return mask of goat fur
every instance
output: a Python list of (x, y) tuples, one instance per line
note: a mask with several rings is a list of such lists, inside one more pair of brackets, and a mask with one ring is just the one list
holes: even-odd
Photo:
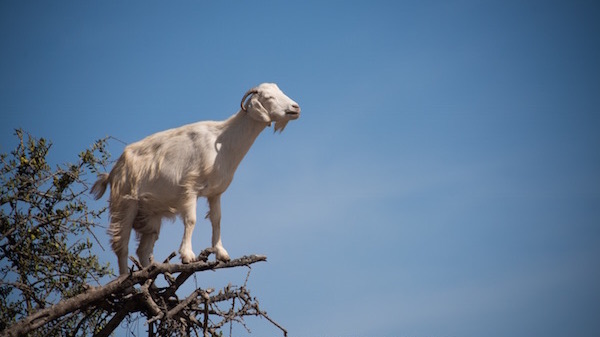
[(221, 213), (220, 196), (229, 187), (238, 166), (257, 137), (271, 122), (275, 122), (275, 131), (283, 131), (288, 121), (299, 118), (300, 110), (298, 104), (285, 95), (275, 84), (265, 83), (250, 90), (244, 97), (249, 96), (249, 102), (242, 101), (242, 109), (225, 121), (203, 121), (156, 133), (126, 147), (109, 174), (105, 173), (100, 174), (91, 191), (97, 200), (101, 197), (110, 183), (111, 190), (109, 200), (110, 218), (109, 232), (112, 248), (117, 255), (120, 275), (128, 272), (127, 262), (128, 248), (131, 230), (135, 229), (139, 242), (137, 254), (142, 265), (147, 266), (150, 262), (154, 245), (159, 236), (162, 219), (180, 216), (184, 224), (184, 233), (179, 251), (183, 264), (197, 260), (192, 248), (191, 238), (196, 221), (196, 206), (198, 197), (207, 197), (209, 209), (207, 216), (212, 223), (212, 249), (218, 260), (227, 261), (229, 256), (221, 241), (220, 228)]

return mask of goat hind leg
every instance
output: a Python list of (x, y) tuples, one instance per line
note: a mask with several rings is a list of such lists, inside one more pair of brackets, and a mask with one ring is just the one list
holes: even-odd
[[(120, 248), (115, 248), (114, 249), (115, 245), (113, 241), (113, 250), (114, 250), (117, 257), (119, 269), (119, 274), (122, 275), (127, 274), (129, 270), (128, 265), (128, 247), (126, 246), (119, 249)], [(129, 234), (127, 234), (127, 243), (129, 238)]]
[(154, 244), (158, 238), (158, 233), (142, 233), (140, 237), (139, 245), (137, 251), (136, 250), (140, 262), (143, 267), (147, 266), (151, 263), (151, 259), (153, 251)]
[(109, 228), (109, 233), (111, 237), (111, 245), (113, 250), (117, 256), (120, 276), (128, 273), (128, 249), (129, 241), (134, 219), (135, 219), (137, 212), (137, 203), (134, 201), (126, 201), (118, 204), (114, 211), (111, 210), (111, 222)]
[(141, 229), (139, 233), (139, 243), (137, 251), (137, 254), (140, 262), (143, 267), (147, 266), (151, 263), (151, 259), (153, 252), (154, 245), (157, 240), (159, 236), (161, 221), (160, 217), (152, 217), (147, 221)]

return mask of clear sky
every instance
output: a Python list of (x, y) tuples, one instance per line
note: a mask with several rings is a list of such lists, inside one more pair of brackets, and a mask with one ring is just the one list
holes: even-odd
[[(389, 336), (434, 337), (467, 336), (600, 336), (600, 7), (593, 1), (167, 1), (122, 1), (0, 1), (0, 151), (7, 152), (16, 144), (13, 129), (18, 127), (54, 143), (50, 157), (56, 163), (71, 161), (95, 140), (110, 135), (128, 144), (158, 131), (205, 119), (221, 120), (237, 112), (243, 92), (262, 82), (275, 82), (302, 107), (301, 119), (291, 122), (280, 136), (267, 128), (247, 155), (222, 200), (224, 245), (233, 257), (254, 253), (268, 255), (268, 262), (254, 267), (249, 285), (265, 310), (295, 336)], [(179, 247), (183, 225), (166, 222), (154, 253), (160, 260)], [(197, 283), (207, 288), (213, 282), (243, 283), (244, 271), (198, 276)], [(210, 244), (210, 224), (201, 219), (193, 236), (196, 253)], [(248, 319), (248, 326), (258, 335), (279, 334), (266, 320)], [(116, 160), (125, 145), (111, 140), (110, 150)], [(102, 260), (117, 265), (112, 251), (98, 251)], [(108, 236), (100, 230), (100, 239), (108, 250)], [(207, 209), (200, 200), (199, 220)], [(97, 205), (106, 205), (106, 195)]]

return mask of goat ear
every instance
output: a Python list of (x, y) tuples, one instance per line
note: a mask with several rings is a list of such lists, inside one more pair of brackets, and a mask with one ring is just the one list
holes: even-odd
[(253, 119), (260, 121), (267, 123), (271, 123), (271, 119), (268, 112), (256, 97), (252, 97), (248, 105), (247, 111)]

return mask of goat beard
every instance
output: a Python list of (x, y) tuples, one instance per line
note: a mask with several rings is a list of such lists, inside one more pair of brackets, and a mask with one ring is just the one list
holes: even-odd
[(279, 131), (280, 133), (284, 130), (286, 126), (289, 121), (287, 120), (283, 120), (275, 122), (274, 131), (275, 132)]

